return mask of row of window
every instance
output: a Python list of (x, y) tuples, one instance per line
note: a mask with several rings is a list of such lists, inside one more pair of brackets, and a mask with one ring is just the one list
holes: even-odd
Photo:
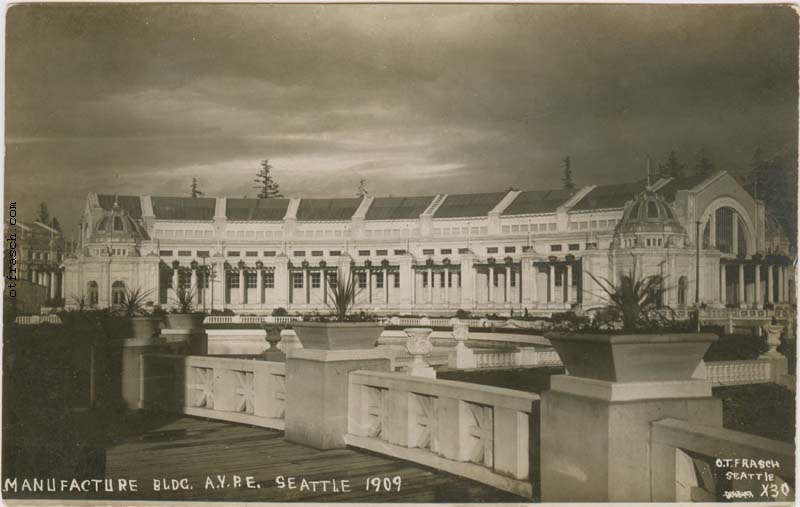
[[(249, 289), (258, 289), (258, 276), (256, 271), (245, 271), (244, 274), (245, 287)], [(275, 286), (274, 272), (268, 271), (262, 273), (262, 288), (267, 289), (273, 289)], [(227, 278), (227, 287), (236, 289), (240, 288), (240, 281), (239, 276), (229, 275)]]
[(544, 223), (540, 224), (523, 224), (503, 225), (502, 228), (503, 233), (540, 233), (557, 230), (557, 223)]
[(228, 239), (249, 239), (253, 240), (274, 239), (282, 239), (282, 231), (280, 230), (273, 231), (255, 230), (229, 230), (225, 232)]
[(155, 234), (156, 238), (193, 238), (200, 239), (213, 237), (213, 231), (209, 230), (186, 230), (160, 229), (156, 229)]
[(418, 234), (418, 227), (415, 227), (411, 229), (378, 229), (374, 230), (368, 229), (364, 230), (365, 237), (390, 237), (413, 236)]
[(617, 221), (616, 219), (609, 219), (607, 220), (594, 220), (586, 221), (570, 222), (569, 227), (571, 230), (599, 229), (615, 228)]
[(350, 237), (350, 231), (334, 230), (319, 230), (307, 231), (299, 230), (295, 232), (295, 237), (300, 238), (333, 238)]
[(457, 236), (480, 235), (488, 235), (488, 226), (474, 226), (470, 227), (456, 227), (434, 228), (433, 233), (434, 235), (449, 236)]
[(638, 238), (632, 239), (628, 239), (624, 240), (624, 246), (627, 248), (631, 248), (639, 246), (655, 247), (656, 246), (661, 247), (664, 243), (663, 238), (653, 238), (647, 237), (642, 241)]
[(115, 256), (127, 256), (127, 248), (112, 248), (104, 247), (102, 248), (96, 248), (92, 249), (93, 255), (98, 256), (107, 254)]
[[(50, 260), (50, 252), (38, 252), (28, 251), (28, 260)], [(54, 253), (55, 260), (60, 261), (62, 260), (63, 254), (61, 253)]]

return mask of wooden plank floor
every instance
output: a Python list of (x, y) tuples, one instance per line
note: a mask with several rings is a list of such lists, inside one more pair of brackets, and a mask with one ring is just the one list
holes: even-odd
[[(170, 500), (308, 502), (522, 502), (527, 500), (481, 484), (406, 462), (350, 448), (323, 451), (285, 441), (282, 432), (241, 425), (190, 417), (147, 414), (115, 427), (104, 446), (106, 450), (106, 478), (138, 478), (140, 491), (135, 498), (142, 500)], [(276, 480), (278, 476), (295, 476), (299, 487), (302, 477), (309, 481), (349, 479), (351, 492), (322, 492), (320, 483), (316, 491), (279, 489)], [(229, 483), (234, 475), (251, 476), (258, 487), (249, 489), (244, 487), (216, 489), (205, 488), (207, 476), (226, 475)], [(401, 491), (375, 493), (364, 490), (368, 477), (402, 477)], [(158, 478), (175, 479), (185, 478), (192, 490), (153, 491), (153, 480)], [(134, 499), (132, 494), (122, 495), (125, 499)]]

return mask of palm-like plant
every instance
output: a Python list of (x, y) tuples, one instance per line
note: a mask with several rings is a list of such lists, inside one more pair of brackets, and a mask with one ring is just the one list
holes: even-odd
[(135, 289), (127, 289), (122, 295), (122, 300), (116, 311), (126, 317), (142, 316), (148, 314), (145, 308), (147, 299), (153, 290), (142, 291), (140, 287)]
[(183, 314), (188, 314), (193, 313), (195, 308), (194, 301), (196, 293), (194, 288), (181, 287), (172, 290), (175, 295), (173, 299), (175, 305), (174, 309), (176, 313)]
[(359, 288), (357, 279), (350, 273), (346, 278), (339, 272), (335, 283), (331, 283), (328, 288), (330, 301), (328, 306), (336, 316), (339, 321), (344, 321), (356, 303), (356, 299), (361, 289)]
[(591, 278), (602, 289), (611, 308), (620, 314), (624, 330), (630, 331), (645, 327), (650, 323), (653, 310), (660, 308), (663, 294), (667, 290), (664, 285), (664, 277), (660, 275), (652, 275), (640, 278), (636, 277), (635, 269), (628, 274), (620, 274), (618, 283), (614, 284), (605, 277), (596, 277), (592, 273), (588, 273)]

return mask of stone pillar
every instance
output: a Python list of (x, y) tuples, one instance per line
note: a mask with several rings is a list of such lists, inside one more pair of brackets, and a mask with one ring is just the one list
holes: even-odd
[(774, 272), (773, 265), (767, 265), (767, 302), (771, 304), (774, 302)]
[(488, 303), (493, 303), (494, 299), (494, 267), (490, 265), (488, 269)]
[(637, 353), (631, 356), (614, 354), (615, 345), (608, 343), (615, 361), (607, 362), (595, 353), (600, 343), (588, 343), (578, 339), (562, 349), (553, 341), (569, 372), (581, 370), (583, 375), (552, 375), (550, 389), (541, 393), (540, 457), (541, 502), (634, 502), (638, 503), (670, 501), (668, 488), (675, 494), (675, 480), (661, 482), (652, 478), (665, 476), (670, 472), (669, 465), (658, 459), (675, 449), (660, 449), (651, 440), (652, 423), (667, 417), (722, 429), (722, 401), (712, 396), (711, 382), (704, 379), (692, 379), (692, 375), (711, 340), (711, 335), (693, 335), (692, 341), (664, 342), (662, 337), (636, 343)]
[(433, 302), (433, 288), (434, 282), (433, 277), (433, 273), (431, 268), (427, 268), (427, 274), (426, 274), (428, 286), (428, 297), (427, 304), (432, 306)]
[(411, 285), (411, 305), (416, 307), (417, 301), (417, 293), (418, 275), (417, 270), (415, 270), (412, 266), (411, 271), (411, 277), (410, 281)]
[(65, 274), (62, 270), (59, 277), (60, 285), (59, 284), (60, 291), (60, 296), (62, 300), (66, 305), (65, 284)]
[(719, 294), (721, 304), (724, 305), (726, 304), (727, 291), (726, 274), (726, 265), (721, 263), (720, 268), (719, 282), (720, 292), (720, 296)]
[(179, 284), (179, 268), (173, 268), (172, 283), (172, 287), (171, 287), (174, 291), (178, 290)]
[(56, 294), (56, 277), (55, 273), (51, 271), (48, 275), (49, 289), (50, 298), (55, 300)]
[(474, 291), (476, 284), (476, 275), (474, 267), (474, 257), (471, 255), (466, 255), (461, 258), (460, 271), (460, 280), (461, 284), (460, 297), (460, 307), (468, 310), (474, 307), (475, 303)]
[(762, 308), (762, 299), (761, 274), (761, 266), (757, 262), (754, 266), (755, 282), (755, 303), (757, 308)]
[(384, 268), (383, 271), (384, 295), (385, 303), (388, 307), (389, 301), (389, 288), (388, 269)]
[(549, 286), (548, 303), (555, 302), (555, 293), (556, 289), (555, 280), (555, 265), (551, 263), (549, 266)]
[(430, 336), (432, 332), (432, 328), (410, 328), (405, 330), (407, 337), (405, 345), (406, 349), (413, 358), (412, 362), (407, 367), (406, 371), (407, 375), (430, 378), (436, 378), (436, 372), (428, 363), (424, 358), (429, 355), (433, 348)]
[(708, 224), (709, 230), (709, 239), (710, 247), (715, 248), (716, 246), (716, 212), (711, 212)]
[(743, 308), (746, 305), (745, 290), (744, 265), (745, 264), (741, 263), (738, 265), (739, 271), (739, 285), (738, 289), (739, 301), (739, 306)]
[(572, 303), (572, 288), (571, 290), (572, 284), (572, 265), (573, 264), (569, 263), (566, 265), (567, 273), (565, 286), (566, 300), (567, 303)]
[(256, 303), (261, 304), (263, 303), (263, 270), (259, 268), (256, 271), (257, 276)]
[(444, 281), (444, 302), (445, 306), (449, 306), (450, 296), (450, 273), (449, 268), (445, 267), (442, 274)]
[(195, 299), (199, 298), (198, 297), (197, 276), (197, 272), (196, 268), (191, 268), (190, 286), (190, 290), (195, 291)]
[(508, 265), (504, 269), (505, 286), (503, 302), (507, 304), (512, 301), (511, 296), (511, 278), (512, 274), (511, 269)]
[(351, 404), (356, 405), (360, 402), (361, 386), (355, 386), (351, 389), (348, 380), (349, 372), (356, 370), (391, 371), (391, 361), (383, 349), (323, 350), (303, 348), (289, 351), (286, 363), (286, 381), (285, 440), (321, 449), (345, 448), (344, 436), (348, 431), (348, 411)]
[(399, 270), (397, 275), (400, 279), (399, 295), (394, 298), (397, 304), (401, 307), (408, 308), (412, 306), (414, 301), (415, 285), (415, 276), (412, 264), (412, 258), (408, 253), (400, 258), (399, 263)]
[(212, 264), (211, 270), (212, 268), (213, 278), (209, 277), (209, 283), (211, 287), (211, 308), (213, 309), (222, 310), (225, 306), (225, 298), (226, 284), (224, 262), (222, 259), (217, 259)]
[(246, 292), (245, 273), (244, 269), (240, 268), (238, 273), (239, 279), (239, 299), (240, 299), (239, 303), (243, 306), (246, 302)]
[(785, 266), (779, 266), (779, 276), (780, 284), (779, 288), (780, 292), (780, 302), (785, 304), (788, 300), (787, 295), (788, 292), (787, 287), (788, 278), (787, 275), (787, 271)]
[(523, 306), (531, 304), (533, 302), (535, 295), (535, 280), (536, 274), (535, 267), (532, 261), (526, 258), (523, 258), (520, 265), (521, 279), (521, 302)]

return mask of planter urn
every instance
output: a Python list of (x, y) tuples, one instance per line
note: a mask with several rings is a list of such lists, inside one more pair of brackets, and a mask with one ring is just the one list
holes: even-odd
[(407, 370), (409, 375), (433, 378), (437, 377), (435, 371), (427, 362), (424, 358), (430, 354), (433, 348), (430, 336), (432, 332), (432, 328), (409, 328), (404, 330), (407, 336), (405, 347), (412, 356), (413, 359)]
[(707, 349), (718, 338), (714, 334), (702, 333), (626, 334), (618, 332), (607, 334), (565, 333), (554, 333), (546, 335), (560, 357), (570, 376), (612, 382), (653, 382), (690, 380)]
[(781, 353), (777, 351), (777, 348), (780, 344), (780, 337), (783, 330), (783, 326), (776, 324), (769, 324), (764, 326), (764, 330), (767, 335), (767, 339), (768, 351), (762, 356), (769, 358), (781, 358), (783, 357)]
[(319, 350), (346, 350), (369, 349), (374, 348), (384, 328), (383, 324), (376, 322), (295, 322), (292, 327), (304, 349)]
[(206, 314), (204, 313), (175, 313), (166, 315), (166, 324), (169, 329), (178, 329), (203, 330), (203, 324)]

